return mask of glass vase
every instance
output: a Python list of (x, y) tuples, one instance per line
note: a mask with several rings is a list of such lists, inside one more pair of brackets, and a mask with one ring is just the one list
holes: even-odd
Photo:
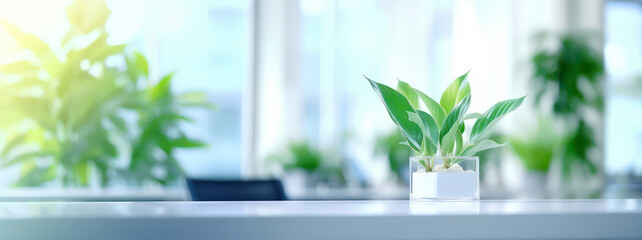
[(479, 157), (463, 157), (419, 156), (417, 157), (410, 157), (410, 200), (415, 201), (448, 200), (479, 200)]

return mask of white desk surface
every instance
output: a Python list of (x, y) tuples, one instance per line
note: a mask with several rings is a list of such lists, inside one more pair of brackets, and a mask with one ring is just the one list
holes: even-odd
[[(120, 202), (143, 201), (181, 201), (190, 199), (188, 190), (184, 188), (136, 189), (130, 188), (111, 188), (101, 189), (69, 188), (63, 189), (39, 188), (30, 188), (6, 189), (0, 190), (0, 202), (50, 202), (54, 201), (75, 202), (94, 202), (107, 201), (111, 202), (116, 201)], [(348, 188), (320, 189), (303, 189), (296, 191), (286, 191), (288, 198), (292, 200), (400, 200), (407, 199), (409, 194), (408, 187), (399, 187), (380, 189)]]
[(53, 188), (36, 187), (34, 188), (0, 189), (0, 202), (32, 202), (36, 201), (43, 202), (62, 201), (67, 202), (80, 201), (78, 202), (117, 201), (181, 201), (189, 198), (189, 194), (183, 189), (142, 189), (126, 188), (98, 189), (76, 188), (59, 189)]
[(367, 201), (337, 201), (232, 202), (130, 202), (94, 203), (0, 203), (0, 239), (6, 239), (441, 239), (445, 238), (460, 239), (482, 238), (487, 239), (533, 239), (544, 238), (567, 239), (642, 239), (642, 200), (622, 199), (618, 200), (525, 200), (449, 202)]

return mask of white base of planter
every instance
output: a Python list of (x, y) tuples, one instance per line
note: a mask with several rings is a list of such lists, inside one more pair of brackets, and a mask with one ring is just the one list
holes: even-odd
[(412, 172), (411, 189), (411, 199), (416, 200), (445, 199), (478, 199), (476, 177), (476, 173), (473, 171), (447, 172), (422, 172)]

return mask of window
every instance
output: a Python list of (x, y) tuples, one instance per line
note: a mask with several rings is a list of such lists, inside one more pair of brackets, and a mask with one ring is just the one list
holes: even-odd
[(607, 1), (605, 7), (605, 62), (608, 81), (606, 88), (606, 158), (605, 169), (608, 176), (621, 176), (638, 177), (642, 176), (642, 162), (638, 160), (642, 154), (642, 127), (639, 120), (642, 116), (642, 99), (640, 95), (642, 91), (642, 44), (642, 3), (634, 1)]

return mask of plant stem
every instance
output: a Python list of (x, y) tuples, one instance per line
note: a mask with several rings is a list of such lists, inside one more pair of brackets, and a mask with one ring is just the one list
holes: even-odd
[(427, 173), (428, 172), (432, 171), (432, 168), (430, 164), (425, 162), (423, 159), (420, 159), (419, 162), (423, 167), (424, 165), (424, 167)]
[(443, 164), (445, 169), (446, 169), (450, 168), (450, 164), (451, 164), (449, 159), (445, 158), (443, 158)]
[(427, 167), (427, 172), (432, 171), (434, 166), (432, 164), (429, 159), (426, 164), (427, 164), (428, 168)]

